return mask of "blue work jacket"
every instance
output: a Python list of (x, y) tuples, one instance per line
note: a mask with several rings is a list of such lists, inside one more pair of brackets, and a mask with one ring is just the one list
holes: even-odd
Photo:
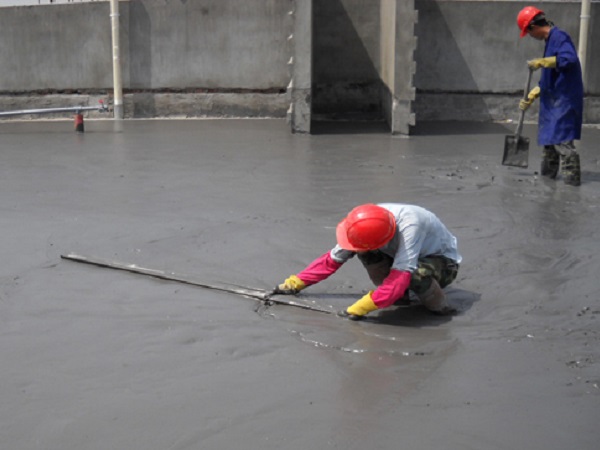
[(555, 68), (543, 68), (539, 84), (541, 90), (540, 99), (538, 142), (540, 146), (557, 144), (580, 139), (581, 133), (583, 110), (583, 87), (581, 67), (574, 44), (568, 34), (557, 27), (551, 29), (545, 46), (544, 57), (556, 56), (557, 63)]

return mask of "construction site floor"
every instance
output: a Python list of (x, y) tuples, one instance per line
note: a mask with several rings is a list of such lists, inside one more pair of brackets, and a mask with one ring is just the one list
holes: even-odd
[[(291, 134), (284, 120), (85, 120), (85, 133), (74, 133), (71, 121), (0, 122), (0, 207), (2, 264), (0, 271), (0, 448), (33, 450), (338, 449), (597, 450), (599, 441), (600, 359), (600, 129), (586, 128), (578, 145), (582, 163), (582, 186), (574, 187), (538, 176), (541, 150), (535, 145), (536, 126), (527, 124), (524, 133), (531, 138), (530, 165), (525, 169), (501, 166), (505, 135), (512, 134), (512, 125), (468, 123), (430, 123), (419, 126), (412, 137), (392, 136), (379, 126), (317, 124), (313, 135)], [(362, 323), (287, 305), (266, 305), (252, 298), (60, 259), (70, 252), (186, 275), (208, 282), (268, 290), (334, 246), (336, 225), (352, 207), (367, 202), (400, 202), (420, 205), (434, 212), (457, 237), (463, 260), (457, 280), (446, 292), (459, 314), (449, 317), (436, 317), (417, 304), (375, 312)], [(329, 279), (305, 290), (296, 300), (335, 311), (347, 307), (373, 287), (358, 260), (351, 260)]]

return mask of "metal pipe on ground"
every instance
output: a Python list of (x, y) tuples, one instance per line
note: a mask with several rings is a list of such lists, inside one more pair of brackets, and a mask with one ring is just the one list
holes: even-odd
[(84, 132), (84, 125), (82, 111), (91, 111), (108, 112), (108, 107), (102, 100), (99, 105), (95, 106), (84, 106), (66, 107), (19, 110), (0, 112), (0, 117), (7, 117), (21, 115), (46, 114), (65, 112), (75, 112), (74, 120), (75, 124), (75, 132)]

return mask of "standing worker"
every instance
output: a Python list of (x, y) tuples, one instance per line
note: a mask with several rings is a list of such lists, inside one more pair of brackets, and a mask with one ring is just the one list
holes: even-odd
[(356, 207), (338, 224), (336, 231), (337, 245), (332, 249), (315, 260), (297, 275), (292, 275), (274, 289), (274, 293), (285, 294), (294, 294), (329, 277), (351, 258), (357, 255), (377, 289), (371, 291), (339, 314), (355, 321), (372, 311), (390, 306), (399, 300), (408, 299), (408, 290), (413, 291), (427, 309), (435, 313), (445, 315), (456, 312), (448, 303), (442, 289), (454, 281), (457, 275), (461, 258), (457, 250), (457, 240), (433, 213), (419, 206), (403, 204), (385, 203), (381, 204), (367, 204)]
[(580, 158), (575, 148), (574, 140), (579, 140), (581, 136), (583, 109), (583, 85), (581, 68), (575, 47), (569, 35), (546, 19), (544, 12), (532, 6), (527, 6), (520, 11), (517, 17), (517, 23), (521, 31), (521, 38), (528, 34), (533, 38), (545, 41), (544, 57), (528, 61), (528, 66), (533, 70), (543, 68), (539, 84), (528, 93), (527, 99), (521, 100), (519, 107), (525, 112), (536, 98), (540, 97), (538, 144), (544, 147), (541, 168), (541, 174), (553, 179), (557, 176), (561, 160), (563, 181), (568, 185), (579, 186), (581, 182)]

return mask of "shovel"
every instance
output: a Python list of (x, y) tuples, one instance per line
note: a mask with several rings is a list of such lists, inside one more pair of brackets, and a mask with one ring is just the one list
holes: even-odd
[[(506, 135), (505, 138), (504, 153), (502, 163), (502, 165), (526, 168), (528, 167), (529, 146), (529, 138), (521, 136), (523, 125), (525, 111), (521, 110), (517, 128), (514, 135)], [(530, 86), (533, 70), (529, 69), (528, 77), (523, 99), (527, 99), (530, 88)]]

